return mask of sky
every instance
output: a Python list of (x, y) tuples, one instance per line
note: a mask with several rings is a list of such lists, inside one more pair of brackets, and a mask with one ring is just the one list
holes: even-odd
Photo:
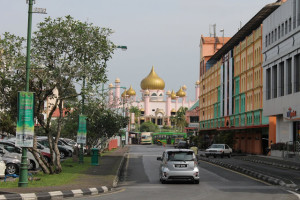
[[(165, 82), (165, 91), (171, 90), (178, 91), (182, 85), (186, 85), (188, 99), (195, 100), (195, 83), (199, 78), (199, 72), (200, 50), (199, 46), (201, 35), (205, 36), (209, 36), (209, 25), (216, 24), (217, 36), (222, 36), (221, 29), (224, 29), (224, 37), (232, 37), (240, 28), (240, 24), (244, 25), (262, 8), (267, 4), (275, 2), (276, 0), (159, 0), (36, 0), (34, 6), (40, 8), (46, 8), (48, 14), (33, 14), (33, 19), (32, 23), (33, 31), (36, 30), (36, 25), (47, 17), (55, 18), (70, 15), (77, 20), (92, 22), (95, 26), (111, 28), (114, 32), (110, 39), (117, 45), (124, 45), (128, 47), (127, 52), (117, 49), (111, 59), (108, 63), (107, 74), (109, 80), (105, 86), (107, 89), (109, 83), (114, 83), (115, 79), (119, 78), (121, 82), (121, 86), (129, 88), (130, 84), (140, 97), (140, 83), (150, 72), (153, 65), (156, 72)], [(0, 0), (0, 33), (9, 32), (26, 38), (28, 17), (28, 5), (25, 0)]]

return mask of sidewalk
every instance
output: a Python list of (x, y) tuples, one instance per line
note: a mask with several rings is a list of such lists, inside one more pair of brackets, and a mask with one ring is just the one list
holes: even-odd
[[(12, 197), (14, 196), (10, 194), (31, 193), (38, 193), (46, 195), (45, 193), (50, 193), (54, 191), (58, 191), (58, 193), (65, 193), (62, 191), (68, 191), (69, 193), (73, 190), (80, 190), (87, 193), (92, 193), (90, 188), (98, 189), (98, 193), (102, 191), (102, 192), (106, 192), (106, 190), (110, 190), (114, 185), (114, 181), (115, 183), (118, 179), (118, 174), (122, 164), (123, 160), (124, 154), (128, 152), (129, 147), (125, 146), (127, 147), (122, 148), (118, 148), (116, 151), (110, 152), (104, 156), (100, 158), (99, 166), (91, 166), (86, 172), (82, 174), (73, 182), (67, 185), (58, 186), (54, 186), (30, 188), (0, 188), (0, 199), (6, 199), (9, 195)], [(50, 198), (42, 198), (45, 199), (52, 199)], [(19, 199), (17, 198), (10, 198), (13, 199)], [(19, 195), (13, 195), (16, 196), (21, 196)], [(67, 195), (63, 195), (64, 197)]]

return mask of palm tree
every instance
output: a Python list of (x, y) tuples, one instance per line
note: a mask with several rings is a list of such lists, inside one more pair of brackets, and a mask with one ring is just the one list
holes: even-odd
[(130, 113), (134, 113), (135, 115), (135, 123), (137, 123), (137, 120), (141, 113), (140, 109), (136, 106), (131, 106), (129, 110)]
[(185, 126), (186, 128), (187, 123), (186, 121), (185, 114), (188, 109), (187, 107), (180, 107), (176, 113), (176, 115), (170, 119), (173, 120), (174, 120), (176, 127), (180, 128), (180, 131), (183, 132), (184, 128)]

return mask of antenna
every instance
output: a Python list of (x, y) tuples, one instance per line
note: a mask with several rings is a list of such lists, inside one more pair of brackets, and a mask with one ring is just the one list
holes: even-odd
[(212, 26), (210, 23), (209, 28), (209, 33), (210, 37), (216, 37), (216, 24), (212, 24)]

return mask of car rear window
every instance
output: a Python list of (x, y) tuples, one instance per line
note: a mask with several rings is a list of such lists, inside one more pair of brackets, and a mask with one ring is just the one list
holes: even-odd
[(194, 160), (193, 156), (193, 152), (168, 152), (168, 160), (171, 161), (192, 161)]

